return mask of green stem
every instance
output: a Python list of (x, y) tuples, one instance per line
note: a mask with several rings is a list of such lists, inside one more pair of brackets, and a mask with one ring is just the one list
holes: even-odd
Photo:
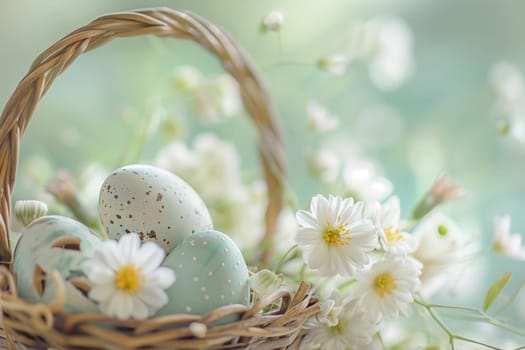
[(483, 316), (486, 316), (496, 322), (496, 326), (507, 329), (499, 324), (502, 322), (493, 319), (490, 315), (486, 315), (483, 311), (476, 309), (468, 307), (448, 306), (436, 304), (427, 304), (423, 302), (418, 300), (414, 300), (414, 303), (421, 306), (427, 310), (431, 317), (442, 330), (448, 335), (450, 344), (452, 349), (454, 350), (455, 348), (454, 340), (458, 340), (472, 343), (483, 346), (487, 348), (492, 349), (499, 350), (500, 348), (469, 338), (455, 334), (450, 330), (433, 309), (434, 308), (441, 308), (457, 310), (472, 312), (474, 312)]
[(451, 331), (444, 323), (439, 317), (432, 309), (432, 306), (418, 300), (414, 300), (414, 303), (423, 307), (428, 311), (431, 317), (438, 325), (449, 337), (450, 338), (454, 338), (454, 334)]
[(277, 274), (281, 268), (284, 264), (284, 263), (288, 261), (290, 259), (287, 259), (289, 255), (293, 252), (299, 247), (297, 246), (299, 245), (295, 244), (286, 251), (280, 259), (276, 265), (273, 270), (273, 272)]
[(472, 343), (486, 347), (492, 349), (496, 350), (500, 350), (502, 349), (497, 347), (481, 342), (477, 341), (473, 339), (457, 335), (454, 335), (454, 338), (459, 340)]
[(346, 288), (357, 282), (357, 279), (350, 279), (344, 282), (339, 285), (338, 285), (337, 289), (341, 291), (342, 291)]
[(426, 304), (432, 308), (439, 308), (443, 309), (464, 311), (473, 313), (478, 315), (477, 320), (487, 322), (495, 326), (508, 331), (525, 338), (525, 332), (515, 328), (503, 322), (496, 319), (492, 316), (481, 310), (476, 308), (460, 306), (452, 306), (436, 304)]

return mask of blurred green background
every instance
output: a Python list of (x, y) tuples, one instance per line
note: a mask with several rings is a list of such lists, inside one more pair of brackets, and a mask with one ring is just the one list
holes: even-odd
[[(489, 0), (443, 1), (416, 0), (355, 1), (333, 0), (316, 2), (259, 0), (185, 1), (139, 1), (113, 2), (94, 0), (88, 2), (11, 0), (3, 0), (0, 5), (0, 102), (3, 106), (35, 57), (64, 35), (104, 13), (154, 6), (164, 6), (196, 12), (226, 30), (244, 48), (267, 81), (286, 135), (290, 170), (290, 183), (298, 195), (300, 207), (305, 207), (311, 197), (322, 188), (309, 172), (305, 156), (332, 139), (348, 141), (358, 145), (361, 153), (377, 162), (401, 199), (403, 214), (407, 215), (415, 202), (439, 173), (446, 171), (470, 193), (466, 199), (446, 206), (447, 212), (467, 230), (479, 232), (487, 246), (492, 238), (494, 215), (511, 214), (513, 232), (525, 232), (525, 144), (499, 134), (489, 76), (492, 65), (504, 59), (525, 71), (525, 44), (523, 40), (525, 3), (519, 0), (494, 2)], [(22, 142), (20, 165), (33, 162), (33, 171), (39, 172), (34, 155), (50, 161), (50, 170), (42, 169), (42, 176), (53, 176), (57, 169), (64, 168), (75, 174), (88, 164), (99, 161), (110, 170), (120, 165), (137, 138), (137, 130), (161, 102), (166, 114), (176, 116), (186, 114), (184, 98), (173, 92), (170, 78), (177, 66), (190, 64), (209, 74), (223, 71), (215, 59), (193, 43), (142, 37), (119, 40), (80, 57), (54, 84), (39, 106)], [(339, 53), (348, 41), (354, 24), (379, 16), (397, 16), (407, 24), (413, 35), (413, 74), (395, 90), (381, 90), (370, 80), (366, 63), (353, 63), (345, 75), (336, 76), (317, 68), (315, 64), (320, 57)], [(258, 173), (253, 137), (246, 117), (240, 116), (214, 126), (187, 118), (184, 135), (188, 139), (201, 129), (210, 130), (235, 143), (241, 154), (248, 177)], [(513, 287), (525, 279), (522, 262), (489, 254), (475, 263), (483, 268), (490, 267), (478, 276), (482, 289), (505, 271), (514, 272)], [(340, 118), (342, 127), (333, 134), (314, 135), (308, 128), (305, 117), (307, 102), (315, 99)], [(271, 10), (281, 10), (286, 18), (280, 33), (261, 33), (260, 20)], [(395, 117), (395, 124), (367, 124), (362, 118), (370, 108), (387, 108)], [(148, 160), (169, 138), (160, 134), (148, 139), (137, 160)], [(19, 180), (15, 193), (16, 199), (31, 196), (32, 189)], [(519, 308), (525, 308), (523, 297)], [(481, 303), (479, 294), (474, 303)]]

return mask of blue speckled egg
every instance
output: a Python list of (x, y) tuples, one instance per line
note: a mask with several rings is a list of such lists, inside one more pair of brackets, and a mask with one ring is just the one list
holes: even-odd
[(117, 240), (126, 233), (135, 232), (139, 234), (142, 240), (153, 240), (168, 253), (181, 241), (192, 233), (209, 230), (213, 227), (211, 217), (206, 206), (200, 197), (190, 185), (172, 173), (164, 169), (148, 165), (135, 164), (122, 167), (114, 171), (104, 182), (100, 192), (99, 207), (100, 218), (105, 229), (110, 237)]
[[(205, 231), (185, 238), (172, 252), (165, 260), (163, 265), (172, 268), (176, 275), (176, 281), (167, 291), (169, 303), (159, 311), (158, 315), (185, 313), (203, 315), (219, 307), (231, 304), (240, 304), (249, 305), (250, 300), (249, 279), (248, 270), (243, 255), (233, 240), (223, 233), (216, 231)], [(231, 322), (231, 318), (220, 319), (218, 323)]]
[(97, 305), (86, 297), (81, 269), (83, 261), (96, 248), (101, 244), (101, 240), (87, 227), (81, 223), (69, 218), (61, 216), (44, 216), (33, 221), (22, 233), (15, 248), (12, 267), (17, 283), (19, 295), (23, 298), (32, 302), (50, 303), (55, 299), (56, 287), (51, 277), (52, 270), (57, 270), (63, 278), (66, 291), (66, 302), (63, 309), (70, 312), (97, 312)]

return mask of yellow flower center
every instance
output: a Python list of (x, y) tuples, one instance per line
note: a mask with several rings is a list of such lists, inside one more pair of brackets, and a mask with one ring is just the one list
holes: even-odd
[(442, 236), (446, 236), (448, 232), (448, 228), (445, 225), (441, 224), (440, 224), (437, 229), (438, 234)]
[(338, 217), (336, 221), (335, 226), (330, 222), (326, 222), (327, 228), (322, 237), (329, 246), (347, 246), (352, 237), (348, 237), (349, 231), (346, 227), (349, 224), (346, 222), (342, 223), (341, 217)]
[(492, 248), (496, 253), (505, 254), (505, 247), (500, 240), (495, 240), (492, 244)]
[(332, 333), (336, 333), (339, 334), (343, 333), (344, 327), (343, 321), (342, 320), (338, 320), (340, 321), (335, 325), (330, 327), (329, 328)]
[(142, 282), (142, 277), (140, 273), (140, 268), (135, 267), (132, 263), (127, 265), (124, 265), (120, 267), (115, 276), (115, 283), (118, 288), (130, 293), (134, 293), (140, 286)]
[(398, 242), (402, 240), (403, 238), (401, 234), (399, 229), (393, 229), (393, 227), (391, 226), (385, 229), (384, 228), (384, 232), (389, 243), (390, 242)]
[(397, 286), (394, 279), (391, 274), (385, 273), (377, 276), (375, 282), (375, 287), (377, 292), (381, 298), (384, 298), (385, 294), (386, 294), (390, 295), (397, 287)]

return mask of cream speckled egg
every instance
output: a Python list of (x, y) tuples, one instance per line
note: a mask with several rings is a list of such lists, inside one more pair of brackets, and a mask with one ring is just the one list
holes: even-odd
[(64, 309), (70, 312), (97, 312), (97, 305), (85, 295), (86, 280), (82, 278), (82, 264), (86, 257), (90, 255), (94, 249), (101, 245), (101, 240), (87, 227), (81, 223), (69, 218), (61, 216), (44, 216), (33, 221), (22, 234), (14, 250), (13, 265), (13, 270), (17, 283), (19, 295), (28, 301), (48, 303), (54, 300), (56, 293), (56, 286), (50, 274), (54, 270), (58, 271), (63, 280), (66, 294)]
[[(248, 269), (243, 256), (241, 252), (233, 240), (225, 234), (218, 231), (208, 231), (198, 233), (183, 240), (164, 261), (163, 265), (172, 268), (176, 275), (176, 282), (166, 290), (170, 301), (156, 315), (164, 315), (186, 313), (203, 315), (219, 307), (232, 304), (238, 304), (249, 305), (250, 300), (249, 277)], [(216, 325), (234, 321), (233, 317), (227, 317), (217, 321)]]
[(117, 240), (126, 233), (135, 232), (139, 234), (142, 240), (153, 240), (168, 253), (181, 241), (187, 236), (197, 232), (209, 230), (213, 227), (211, 217), (206, 206), (203, 201), (193, 188), (183, 180), (167, 170), (148, 165), (135, 164), (122, 167), (114, 171), (104, 182), (101, 189), (99, 203), (99, 213), (103, 226), (110, 237)]

